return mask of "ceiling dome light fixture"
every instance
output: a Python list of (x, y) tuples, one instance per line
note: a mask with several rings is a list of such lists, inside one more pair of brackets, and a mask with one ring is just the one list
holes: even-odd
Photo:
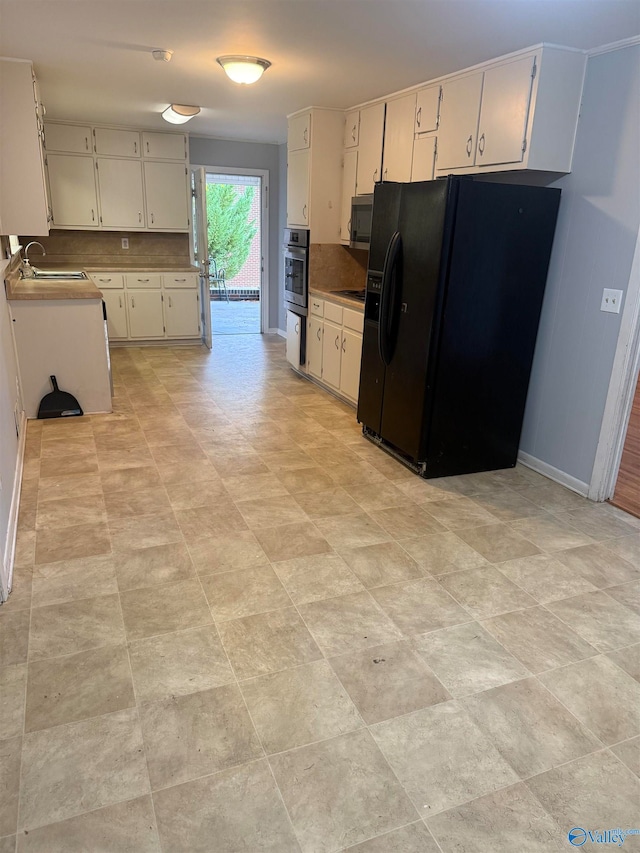
[(162, 112), (162, 117), (168, 122), (174, 124), (181, 124), (185, 123), (201, 112), (201, 108), (197, 106), (184, 105), (178, 104), (172, 104)]
[(216, 61), (220, 64), (229, 78), (233, 81), (240, 84), (251, 84), (257, 81), (262, 76), (263, 72), (271, 66), (271, 62), (265, 59), (253, 56), (239, 55), (226, 55), (218, 57)]

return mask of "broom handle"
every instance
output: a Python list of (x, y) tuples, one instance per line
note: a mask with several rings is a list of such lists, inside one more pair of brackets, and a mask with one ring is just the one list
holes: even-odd
[(54, 391), (59, 391), (57, 381), (55, 376), (50, 376), (50, 378)]

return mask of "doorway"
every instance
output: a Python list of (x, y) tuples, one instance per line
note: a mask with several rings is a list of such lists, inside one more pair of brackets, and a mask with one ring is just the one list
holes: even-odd
[(266, 202), (268, 195), (268, 172), (260, 170), (205, 167), (192, 167), (194, 204), (194, 256), (201, 269), (202, 280), (203, 314), (208, 309), (203, 327), (209, 326), (211, 336), (263, 333), (268, 328), (268, 282), (264, 272), (267, 268), (268, 212)]

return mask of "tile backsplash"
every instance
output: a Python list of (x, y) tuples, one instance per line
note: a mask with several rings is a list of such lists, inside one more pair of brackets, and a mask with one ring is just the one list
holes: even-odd
[(311, 243), (309, 254), (309, 288), (326, 292), (331, 290), (344, 289), (356, 290), (365, 288), (368, 254), (366, 250), (354, 249), (338, 244), (315, 244)]
[[(80, 264), (84, 266), (143, 267), (147, 266), (190, 265), (189, 235), (181, 233), (123, 232), (105, 232), (58, 230), (52, 230), (48, 237), (38, 237), (20, 236), (20, 242), (24, 246), (34, 238), (45, 247), (47, 264)], [(39, 248), (35, 246), (29, 254), (34, 265), (43, 265)], [(129, 242), (129, 249), (122, 249), (122, 238), (127, 238)]]

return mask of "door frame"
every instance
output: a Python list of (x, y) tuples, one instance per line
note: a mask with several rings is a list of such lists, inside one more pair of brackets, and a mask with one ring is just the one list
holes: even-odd
[[(270, 292), (269, 269), (269, 170), (256, 169), (250, 168), (191, 164), (191, 169), (205, 169), (205, 182), (207, 174), (219, 174), (258, 177), (262, 179), (261, 220), (261, 256), (262, 260), (260, 292), (260, 334), (269, 333), (269, 302)], [(193, 238), (190, 234), (190, 243)], [(193, 245), (191, 249), (193, 254)]]
[(189, 235), (191, 260), (199, 269), (200, 313), (203, 343), (210, 351), (212, 347), (212, 327), (210, 298), (209, 261), (207, 253), (200, 253), (200, 257), (196, 257), (194, 236), (197, 236), (198, 246), (206, 237), (206, 201), (205, 196), (206, 174), (203, 167), (190, 166), (190, 184), (193, 220)]
[(640, 233), (639, 229), (628, 285), (624, 299), (619, 334), (596, 454), (588, 494), (592, 501), (605, 501), (612, 497), (615, 489), (640, 367)]

